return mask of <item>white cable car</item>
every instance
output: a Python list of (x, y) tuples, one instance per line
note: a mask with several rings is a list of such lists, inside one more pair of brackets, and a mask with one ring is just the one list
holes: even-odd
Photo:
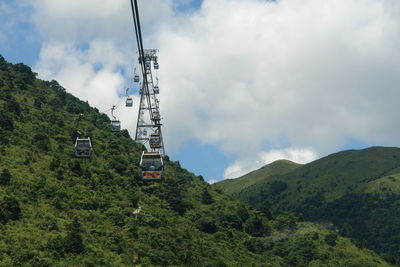
[(134, 69), (134, 82), (139, 82), (140, 79), (138, 73), (137, 75), (136, 66)]
[(159, 69), (159, 65), (158, 62), (155, 61), (154, 64), (154, 69)]
[(153, 89), (154, 93), (155, 94), (159, 94), (159, 89), (158, 85), (155, 85)]
[(151, 66), (150, 62), (148, 61), (146, 61), (145, 64), (145, 68), (146, 70), (150, 70)]
[(75, 153), (76, 157), (82, 158), (85, 157), (90, 157), (93, 151), (91, 142), (90, 137), (86, 138), (81, 138), (77, 137), (75, 144)]
[(111, 109), (111, 114), (113, 118), (113, 121), (112, 119), (110, 125), (110, 129), (113, 133), (114, 132), (120, 131), (121, 127), (121, 122), (118, 120), (116, 118), (113, 113), (116, 107), (115, 104)]
[(121, 127), (121, 122), (118, 120), (111, 120), (110, 128), (112, 132), (115, 132), (120, 131)]
[(127, 97), (126, 100), (126, 107), (132, 107), (133, 105), (133, 99), (131, 97)]
[(142, 179), (145, 180), (160, 180), (162, 179), (163, 167), (163, 161), (161, 155), (157, 152), (147, 152), (143, 151), (142, 154), (140, 162), (140, 166), (142, 173)]
[(153, 111), (152, 116), (152, 120), (160, 120), (161, 118), (160, 117), (160, 113), (157, 111)]
[(154, 133), (150, 135), (149, 144), (151, 148), (160, 148), (161, 146), (161, 141), (160, 134), (156, 133)]

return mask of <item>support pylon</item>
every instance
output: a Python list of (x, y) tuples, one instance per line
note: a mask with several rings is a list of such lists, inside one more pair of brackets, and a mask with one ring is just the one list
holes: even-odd
[(157, 54), (157, 49), (144, 49), (144, 58), (139, 54), (139, 62), (143, 67), (140, 69), (145, 72), (142, 76), (143, 78), (141, 83), (139, 92), (140, 94), (140, 101), (137, 124), (135, 138), (136, 141), (144, 144), (148, 151), (158, 152), (161, 156), (165, 156), (165, 152), (161, 128), (161, 114), (159, 108), (159, 104), (158, 95), (160, 91), (158, 85), (158, 79), (156, 75), (157, 84), (154, 84), (153, 76), (153, 72), (159, 68)]

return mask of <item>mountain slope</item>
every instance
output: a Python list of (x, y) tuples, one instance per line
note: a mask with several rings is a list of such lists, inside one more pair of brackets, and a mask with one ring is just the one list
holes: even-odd
[(254, 184), (262, 183), (264, 180), (273, 175), (280, 175), (285, 174), (292, 171), (302, 165), (286, 160), (279, 160), (269, 164), (238, 178), (232, 179), (228, 179), (217, 183), (220, 188), (225, 192), (229, 194), (237, 193), (242, 190)]
[(267, 207), (276, 212), (288, 210), (303, 214), (306, 220), (321, 221), (331, 221), (339, 229), (341, 234), (362, 240), (369, 247), (386, 254), (393, 261), (399, 261), (397, 250), (400, 246), (400, 237), (397, 233), (400, 226), (398, 218), (399, 213), (400, 187), (400, 149), (387, 147), (373, 147), (363, 150), (352, 150), (336, 153), (302, 166), (287, 174), (267, 177), (260, 182), (244, 189), (232, 195), (256, 207)]
[[(172, 162), (165, 157), (165, 180), (159, 183), (149, 183), (141, 181), (138, 163), (143, 146), (132, 141), (127, 131), (112, 133), (109, 129), (109, 119), (105, 115), (69, 94), (55, 81), (47, 82), (36, 79), (30, 68), (22, 64), (12, 65), (0, 58), (0, 266), (244, 266), (367, 266), (391, 266), (371, 251), (357, 247), (353, 242), (313, 224), (301, 222), (292, 214), (284, 213), (273, 219), (268, 216), (268, 210), (259, 211), (235, 201), (198, 177), (180, 167), (179, 162)], [(91, 158), (79, 159), (74, 156), (73, 147), (78, 131), (85, 136), (90, 136), (93, 142), (94, 152)]]

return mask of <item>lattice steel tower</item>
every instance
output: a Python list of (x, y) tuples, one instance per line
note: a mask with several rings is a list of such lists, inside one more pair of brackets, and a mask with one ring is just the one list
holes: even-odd
[[(159, 108), (159, 104), (158, 95), (160, 92), (158, 84), (158, 78), (155, 74), (156, 81), (154, 83), (153, 69), (155, 73), (159, 68), (157, 53), (158, 50), (154, 49), (144, 49), (143, 56), (139, 54), (139, 63), (141, 66), (140, 70), (142, 73), (142, 80), (140, 84), (140, 101), (138, 117), (136, 131), (135, 140), (144, 144), (148, 151), (159, 152), (161, 156), (165, 156), (165, 152), (161, 128), (161, 116)], [(137, 76), (135, 73), (135, 80)]]

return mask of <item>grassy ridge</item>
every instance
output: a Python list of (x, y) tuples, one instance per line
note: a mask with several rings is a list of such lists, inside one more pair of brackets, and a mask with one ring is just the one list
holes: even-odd
[[(277, 213), (288, 210), (303, 214), (306, 220), (333, 222), (341, 234), (359, 239), (361, 243), (383, 254), (394, 263), (400, 260), (397, 252), (400, 245), (400, 236), (396, 233), (399, 226), (398, 212), (400, 195), (400, 149), (392, 147), (372, 147), (364, 150), (352, 150), (336, 153), (297, 168), (287, 174), (259, 177), (258, 182), (239, 191), (235, 191), (232, 195), (256, 207), (266, 207)], [(253, 175), (245, 175), (242, 179), (254, 180)]]
[(229, 194), (237, 193), (250, 186), (256, 184), (263, 182), (267, 178), (274, 175), (280, 175), (285, 174), (292, 171), (302, 165), (286, 160), (278, 160), (259, 169), (251, 172), (245, 175), (238, 178), (224, 180), (218, 183), (218, 186), (225, 192)]

